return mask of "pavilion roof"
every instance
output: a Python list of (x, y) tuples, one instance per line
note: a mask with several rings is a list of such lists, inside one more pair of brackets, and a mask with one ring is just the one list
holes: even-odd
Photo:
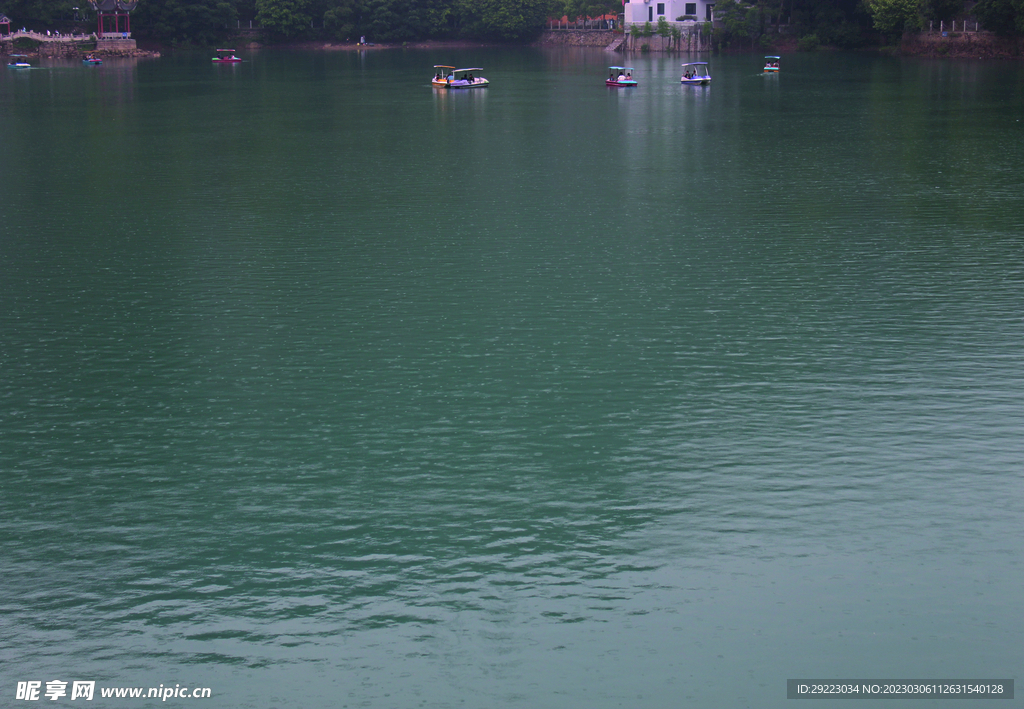
[(88, 0), (95, 11), (109, 12), (117, 10), (127, 12), (134, 10), (138, 3), (138, 0)]

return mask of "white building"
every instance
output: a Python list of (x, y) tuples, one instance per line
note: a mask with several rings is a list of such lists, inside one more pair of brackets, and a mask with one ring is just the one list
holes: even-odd
[(648, 22), (654, 24), (658, 22), (659, 17), (663, 17), (667, 22), (676, 22), (678, 17), (689, 16), (700, 22), (713, 21), (714, 0), (697, 0), (693, 1), (683, 0), (625, 0), (624, 9), (624, 22), (626, 26)]

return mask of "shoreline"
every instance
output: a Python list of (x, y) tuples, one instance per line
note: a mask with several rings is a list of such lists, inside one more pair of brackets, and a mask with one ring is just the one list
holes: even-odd
[(954, 59), (974, 59), (978, 60), (991, 59), (1014, 60), (1020, 61), (1024, 56), (1024, 38), (1005, 38), (990, 32), (979, 32), (957, 33), (951, 32), (943, 36), (939, 33), (924, 33), (904, 36), (899, 46), (892, 50), (898, 56), (919, 57), (937, 59), (947, 58)]
[(299, 42), (276, 44), (265, 44), (257, 42), (249, 42), (245, 46), (250, 49), (268, 49), (277, 48), (322, 51), (372, 51), (390, 49), (469, 49), (532, 46), (528, 44), (521, 44), (464, 40), (420, 40), (422, 41), (395, 43), (375, 43), (363, 44), (347, 42), (319, 41)]
[[(851, 51), (886, 53), (896, 56), (930, 58), (1024, 60), (1024, 38), (1003, 38), (988, 32), (951, 34), (945, 37), (936, 33), (905, 35), (898, 46), (871, 46)], [(422, 40), (413, 42), (360, 44), (356, 42), (340, 42), (324, 40), (268, 44), (243, 37), (234, 38), (240, 50), (268, 50), (277, 49), (332, 52), (373, 51), (404, 49), (438, 51), (476, 49), (539, 47), (594, 47), (604, 46), (603, 42), (582, 44), (567, 31), (564, 35), (545, 32), (534, 41), (520, 43), (471, 40)], [(143, 41), (145, 46), (133, 51), (132, 56), (147, 57), (159, 57), (165, 51), (174, 51), (158, 43)], [(798, 51), (796, 37), (780, 37), (770, 51), (780, 53), (794, 53)], [(710, 52), (729, 54), (757, 52), (762, 50), (751, 48), (731, 48)], [(817, 51), (841, 51), (834, 47), (822, 46)], [(647, 52), (654, 54), (686, 54), (676, 50), (668, 52)], [(620, 49), (615, 54), (625, 54)], [(119, 56), (114, 51), (109, 56)]]
[[(30, 37), (31, 41), (38, 42), (34, 48), (23, 48), (15, 50), (14, 43), (18, 38), (8, 40), (5, 36), (0, 43), (0, 56), (6, 56), (10, 54), (21, 53), (27, 56), (39, 59), (46, 57), (72, 59), (83, 59), (89, 55), (98, 57), (147, 58), (156, 58), (161, 56), (161, 51), (154, 49), (145, 49), (135, 46), (113, 47), (99, 47), (96, 41), (83, 40), (79, 38), (72, 39), (54, 38), (41, 41)], [(92, 46), (87, 50), (83, 45)]]

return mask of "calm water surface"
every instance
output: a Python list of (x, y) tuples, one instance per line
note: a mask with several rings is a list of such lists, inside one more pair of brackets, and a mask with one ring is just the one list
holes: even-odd
[[(602, 79), (618, 54), (520, 49), (447, 52), (260, 53), (238, 66), (211, 66), (208, 53), (89, 67), (62, 63), (0, 76), (0, 693), (13, 701), (18, 680), (95, 680), (98, 686), (207, 686), (212, 707), (785, 707), (786, 678), (1014, 678), (1023, 663), (1024, 508), (1024, 69), (1014, 63), (935, 62), (843, 54), (787, 55), (780, 76), (761, 76), (759, 55), (711, 57), (712, 87), (680, 87), (681, 58), (635, 57), (637, 90), (606, 90)], [(484, 66), (491, 89), (450, 95), (428, 87), (433, 63)], [(964, 702), (919, 700), (913, 706), (963, 706)]]

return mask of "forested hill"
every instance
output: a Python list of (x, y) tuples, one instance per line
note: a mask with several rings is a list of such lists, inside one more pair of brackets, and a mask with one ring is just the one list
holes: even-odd
[[(593, 17), (622, 11), (618, 0), (203, 0), (141, 0), (131, 19), (134, 36), (171, 45), (212, 46), (234, 33), (231, 28), (252, 23), (263, 28), (263, 41), (280, 42), (310, 40), (353, 41), (364, 35), (371, 42), (397, 42), (430, 39), (468, 39), (522, 42), (535, 38), (549, 17)], [(1009, 36), (1024, 34), (1024, 0), (918, 0), (758, 0), (751, 2), (719, 0), (715, 8), (715, 47), (772, 48), (781, 28), (808, 50), (820, 44), (848, 48), (884, 40), (894, 41), (902, 32), (942, 21), (977, 19), (984, 28)], [(0, 14), (7, 14), (13, 27), (27, 26), (34, 29), (92, 29), (85, 14), (89, 5), (81, 0), (0, 0)]]

